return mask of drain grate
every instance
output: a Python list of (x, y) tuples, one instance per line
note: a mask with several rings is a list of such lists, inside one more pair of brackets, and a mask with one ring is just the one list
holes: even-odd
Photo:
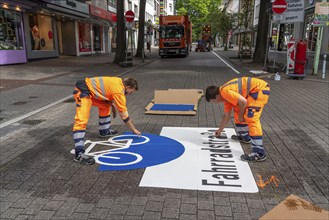
[(23, 121), (22, 124), (33, 125), (37, 125), (43, 122), (44, 121), (46, 120), (25, 120), (27, 121)]
[(75, 99), (73, 98), (69, 98), (71, 99), (68, 99), (62, 102), (67, 103), (71, 103), (75, 102)]
[(37, 96), (30, 96), (28, 97), (32, 99), (39, 98)]
[(11, 105), (23, 105), (29, 102), (30, 101), (18, 101), (20, 102), (16, 102)]

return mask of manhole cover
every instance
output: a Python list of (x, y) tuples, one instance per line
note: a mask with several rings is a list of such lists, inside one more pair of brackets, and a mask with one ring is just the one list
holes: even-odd
[(23, 121), (22, 124), (33, 125), (37, 125), (46, 120), (25, 120), (27, 121)]
[(20, 102), (16, 102), (11, 105), (23, 105), (29, 102), (30, 101), (18, 101)]

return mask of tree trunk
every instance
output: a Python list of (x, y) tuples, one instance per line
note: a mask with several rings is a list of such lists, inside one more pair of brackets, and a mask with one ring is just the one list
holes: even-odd
[(139, 20), (138, 35), (138, 40), (137, 49), (135, 57), (142, 57), (143, 54), (143, 52), (145, 57), (144, 46), (144, 42), (145, 18), (145, 14), (146, 0), (140, 0)]
[(118, 64), (121, 62), (125, 61), (126, 40), (126, 31), (124, 13), (124, 1), (119, 0), (118, 2), (117, 0), (117, 26), (116, 49), (115, 57), (113, 62), (117, 64)]
[(269, 13), (266, 12), (267, 8), (267, 7), (270, 3), (270, 0), (264, 0), (260, 1), (260, 7), (258, 23), (257, 36), (255, 50), (253, 56), (253, 62), (263, 64), (265, 59), (266, 51), (266, 47), (268, 39), (267, 37), (268, 35), (269, 17)]

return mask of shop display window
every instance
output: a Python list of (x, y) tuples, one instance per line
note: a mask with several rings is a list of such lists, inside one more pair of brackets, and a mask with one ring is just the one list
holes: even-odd
[(29, 25), (31, 38), (31, 42), (32, 50), (54, 50), (54, 41), (53, 37), (52, 20), (50, 16), (35, 14), (30, 14), (29, 17)]
[(23, 41), (21, 25), (21, 14), (20, 12), (3, 9), (0, 9), (0, 50), (20, 50), (24, 49), (23, 45)]
[(103, 45), (102, 46), (103, 38), (103, 28), (101, 26), (95, 25), (93, 26), (94, 38), (94, 51), (102, 51)]
[(90, 25), (85, 23), (80, 23), (79, 21), (78, 25), (79, 31), (79, 51), (82, 52), (86, 52), (91, 51), (91, 38), (90, 29)]

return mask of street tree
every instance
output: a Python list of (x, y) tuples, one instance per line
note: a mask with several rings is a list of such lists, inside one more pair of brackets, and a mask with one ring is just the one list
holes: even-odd
[(118, 2), (117, 0), (117, 26), (116, 45), (116, 51), (113, 63), (119, 64), (125, 60), (126, 42), (126, 31), (124, 13), (124, 1), (119, 0)]
[(221, 0), (202, 0), (204, 1), (196, 0), (177, 0), (175, 5), (177, 12), (178, 15), (189, 15), (192, 22), (193, 28), (193, 39), (197, 39), (199, 38), (202, 31), (202, 26), (206, 24), (207, 23), (207, 19), (212, 10), (218, 9), (218, 7), (220, 4)]
[(234, 26), (235, 22), (236, 14), (229, 14), (224, 10), (216, 9), (218, 10), (214, 10), (209, 16), (208, 15), (207, 22), (211, 25), (214, 36), (218, 34), (223, 40), (224, 42), (224, 50), (227, 50), (228, 40), (229, 33), (236, 27)]
[(138, 29), (138, 38), (137, 49), (135, 57), (142, 57), (144, 52), (144, 56), (145, 55), (144, 48), (144, 41), (145, 23), (145, 16), (146, 0), (140, 0), (139, 14)]
[(252, 43), (251, 39), (252, 35), (253, 8), (254, 8), (253, 4), (253, 0), (242, 0), (241, 3), (242, 5), (241, 10), (238, 14), (238, 19), (239, 39), (240, 37), (239, 44), (239, 55), (240, 59), (243, 56), (247, 57), (251, 57), (252, 53)]
[(256, 43), (255, 50), (253, 56), (253, 62), (256, 63), (260, 63), (260, 64), (264, 63), (266, 55), (266, 47), (268, 39), (269, 16), (269, 12), (267, 9), (270, 4), (271, 0), (263, 0), (261, 1), (260, 2), (260, 7), (258, 19), (258, 25)]

